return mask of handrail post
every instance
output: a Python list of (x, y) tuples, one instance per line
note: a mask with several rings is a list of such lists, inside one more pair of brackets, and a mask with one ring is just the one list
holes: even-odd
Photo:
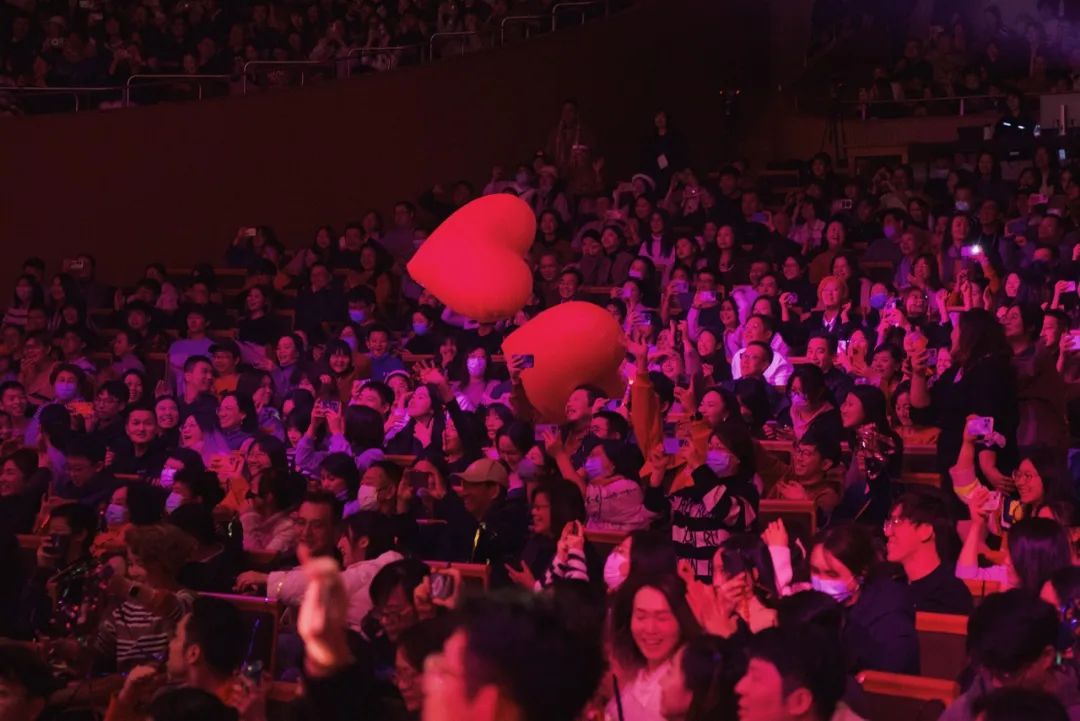
[(961, 96), (959, 106), (959, 116), (964, 118), (965, 114), (965, 98)]
[(247, 92), (247, 88), (248, 66), (251, 61), (246, 61), (242, 68), (242, 96), (246, 96)]

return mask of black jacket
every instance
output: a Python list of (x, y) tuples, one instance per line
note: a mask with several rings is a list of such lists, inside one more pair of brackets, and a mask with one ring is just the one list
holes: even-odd
[(865, 584), (856, 603), (848, 609), (847, 620), (843, 633), (843, 641), (849, 662), (855, 671), (872, 670), (917, 675), (919, 671), (919, 648), (915, 625), (915, 606), (910, 590), (907, 585), (887, 577), (878, 577)]
[(529, 524), (527, 503), (521, 498), (507, 498), (495, 503), (480, 522), (467, 512), (460, 497), (450, 488), (446, 497), (435, 504), (435, 517), (448, 522), (443, 550), (445, 561), (490, 564), (492, 586), (509, 585), (509, 579), (504, 564), (515, 563), (520, 558)]

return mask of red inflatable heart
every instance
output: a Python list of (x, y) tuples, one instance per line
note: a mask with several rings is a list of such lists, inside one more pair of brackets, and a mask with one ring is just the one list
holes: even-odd
[(535, 238), (537, 221), (529, 205), (514, 195), (496, 194), (477, 199), (462, 207), (441, 224), (421, 246), (407, 266), (410, 276), (453, 310), (477, 321), (494, 321), (511, 317), (527, 303), (532, 293), (532, 272), (525, 258)]
[(602, 307), (586, 302), (569, 302), (545, 310), (506, 338), (503, 343), (503, 352), (508, 356), (531, 353), (535, 359), (535, 367), (522, 371), (522, 381), (527, 397), (545, 422), (563, 422), (565, 418), (565, 403), (576, 386), (590, 384), (600, 387), (608, 397), (620, 398), (625, 390), (619, 370), (626, 353), (622, 329), (610, 313)]

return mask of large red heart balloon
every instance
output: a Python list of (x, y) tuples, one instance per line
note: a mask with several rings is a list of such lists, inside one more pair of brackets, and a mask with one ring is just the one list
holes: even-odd
[(441, 224), (421, 246), (407, 265), (409, 275), (453, 310), (477, 321), (494, 321), (511, 317), (527, 303), (532, 294), (532, 272), (525, 258), (536, 236), (536, 218), (529, 205), (511, 194), (495, 194), (476, 199), (462, 207)]
[(592, 303), (576, 301), (561, 304), (544, 311), (507, 337), (502, 346), (505, 355), (532, 354), (535, 359), (534, 367), (523, 371), (521, 376), (527, 398), (545, 422), (561, 422), (565, 420), (565, 404), (575, 387), (585, 384), (597, 385), (609, 397), (620, 398), (625, 390), (619, 370), (626, 353), (622, 329), (612, 315), (605, 309)]

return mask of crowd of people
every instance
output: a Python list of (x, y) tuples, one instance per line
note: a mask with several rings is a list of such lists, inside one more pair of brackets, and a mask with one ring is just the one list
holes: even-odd
[[(1009, 93), (1017, 96), (1072, 92), (1080, 88), (1080, 16), (1070, 4), (1054, 0), (1039, 0), (1033, 4), (1034, 13), (1021, 13), (1010, 19), (996, 3), (977, 11), (966, 3), (942, 2), (923, 38), (910, 37), (902, 9), (912, 3), (896, 3), (899, 16), (894, 23), (890, 57), (873, 68), (872, 76), (857, 86), (858, 101), (868, 104), (866, 114), (875, 117), (956, 112), (956, 105), (933, 101), (942, 98), (965, 98), (965, 113), (1007, 109), (1003, 100)], [(1030, 133), (1033, 122), (1025, 128)]]
[[(497, 167), (479, 193), (464, 180), (397, 204), (388, 222), (375, 210), (286, 243), (265, 226), (241, 227), (219, 257), (181, 276), (154, 262), (125, 288), (103, 285), (92, 254), (76, 255), (51, 274), (39, 258), (24, 262), (3, 317), (0, 356), (0, 637), (0, 718), (19, 721), (104, 713), (106, 720), (264, 719), (280, 711), (272, 682), (298, 682), (285, 711), (302, 719), (702, 721), (712, 719), (828, 721), (868, 716), (855, 676), (865, 671), (920, 673), (916, 612), (970, 615), (964, 692), (944, 713), (948, 721), (1080, 718), (1080, 690), (1074, 654), (1080, 581), (1074, 537), (1080, 368), (1080, 206), (1076, 170), (1040, 153), (1016, 183), (1001, 180), (993, 154), (943, 157), (920, 178), (910, 166), (879, 168), (872, 178), (845, 177), (821, 154), (808, 161), (798, 190), (780, 199), (763, 189), (741, 159), (707, 172), (667, 112), (657, 111), (629, 181), (608, 180), (598, 142), (574, 102), (568, 100), (543, 149), (514, 167)], [(415, 282), (405, 267), (433, 227), (478, 195), (514, 193), (536, 212), (533, 297), (515, 316), (491, 323), (465, 318)], [(503, 337), (549, 307), (583, 299), (605, 308), (623, 329), (625, 394), (612, 396), (586, 384), (570, 392), (560, 424), (544, 424), (526, 390), (529, 358), (502, 354)], [(246, 594), (285, 610), (271, 664), (255, 650), (260, 632), (225, 594)], [(814, 534), (762, 512), (775, 500), (802, 502), (818, 530)], [(931, 465), (915, 478), (908, 471), (917, 449)], [(491, 586), (486, 594), (469, 587), (478, 568)], [(974, 600), (966, 579), (998, 591)]]
[[(305, 66), (306, 75), (332, 78), (389, 69), (426, 60), (430, 51), (437, 57), (449, 57), (552, 30), (554, 0), (366, 0), (357, 3), (334, 0), (283, 3), (266, 0), (238, 3), (215, 0), (167, 0), (160, 2), (85, 0), (75, 3), (14, 0), (0, 6), (0, 88), (95, 88), (123, 86), (132, 75), (212, 76), (225, 82), (206, 82), (202, 92), (209, 95), (239, 92), (246, 63), (253, 61), (313, 61), (326, 64), (323, 70)], [(273, 86), (299, 83), (299, 68), (280, 65), (248, 70), (247, 86)], [(158, 87), (139, 94), (139, 102), (188, 91), (181, 86)], [(580, 22), (581, 12), (574, 16), (557, 15), (555, 23)], [(503, 22), (513, 16), (532, 16), (527, 21)], [(101, 102), (115, 103), (118, 97), (102, 94)], [(447, 33), (432, 43), (432, 36)]]

